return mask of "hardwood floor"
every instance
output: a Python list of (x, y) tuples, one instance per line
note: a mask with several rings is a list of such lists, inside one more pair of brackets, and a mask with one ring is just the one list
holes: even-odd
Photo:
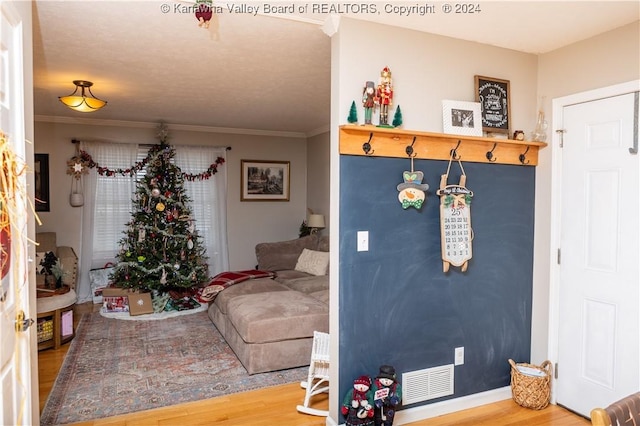
[[(175, 425), (260, 426), (286, 425), (297, 426), (325, 426), (325, 418), (297, 413), (295, 406), (303, 402), (304, 390), (296, 383), (291, 384), (157, 409), (79, 423), (75, 426), (119, 426), (144, 425), (171, 426)], [(555, 426), (589, 426), (591, 422), (560, 407), (551, 405), (543, 410), (538, 411), (522, 408), (511, 400), (505, 400), (500, 402), (417, 422), (411, 423), (412, 426), (536, 426), (550, 425)], [(52, 349), (39, 352), (39, 380), (40, 410), (42, 410), (70, 344), (68, 343), (56, 350)], [(315, 396), (313, 407), (321, 409), (328, 409), (328, 395)], [(91, 304), (84, 304), (77, 307), (74, 317), (78, 320), (82, 313), (95, 309)]]

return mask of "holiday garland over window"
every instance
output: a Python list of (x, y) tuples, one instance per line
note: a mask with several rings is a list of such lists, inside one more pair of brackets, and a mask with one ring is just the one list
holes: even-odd
[(126, 225), (125, 235), (120, 242), (121, 249), (117, 256), (117, 261), (110, 279), (116, 286), (142, 290), (157, 290), (164, 292), (176, 289), (193, 288), (208, 280), (207, 258), (201, 238), (196, 229), (190, 206), (190, 200), (184, 189), (184, 180), (208, 179), (217, 172), (217, 167), (225, 162), (221, 156), (204, 172), (197, 174), (187, 174), (174, 164), (175, 149), (166, 143), (167, 137), (166, 128), (161, 126), (159, 135), (160, 143), (150, 148), (146, 158), (127, 169), (110, 169), (99, 165), (85, 152), (81, 150), (81, 159), (87, 163), (90, 168), (96, 167), (101, 175), (109, 176), (120, 175), (134, 175), (139, 171), (146, 167), (146, 174), (137, 181), (133, 202), (132, 218)]

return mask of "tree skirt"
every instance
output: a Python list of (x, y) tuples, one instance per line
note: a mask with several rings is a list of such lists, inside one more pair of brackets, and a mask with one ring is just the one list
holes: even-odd
[(308, 366), (268, 373), (249, 375), (204, 311), (193, 314), (169, 318), (163, 321), (119, 321), (93, 313), (84, 315), (42, 412), (41, 425), (57, 425), (90, 420), (204, 399), (271, 386), (301, 381), (307, 378)]
[(156, 313), (140, 315), (132, 315), (128, 312), (106, 312), (103, 307), (100, 311), (100, 314), (104, 317), (109, 318), (125, 320), (158, 320), (170, 318), (202, 312), (208, 310), (208, 304), (199, 302), (201, 303), (199, 307), (192, 309), (180, 311), (165, 311)]

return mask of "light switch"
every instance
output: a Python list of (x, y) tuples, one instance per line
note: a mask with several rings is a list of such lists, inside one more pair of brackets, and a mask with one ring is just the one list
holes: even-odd
[(368, 251), (369, 249), (369, 235), (368, 231), (358, 231), (357, 234), (357, 251)]
[(454, 365), (463, 365), (464, 363), (464, 347), (457, 347), (456, 349), (455, 347)]

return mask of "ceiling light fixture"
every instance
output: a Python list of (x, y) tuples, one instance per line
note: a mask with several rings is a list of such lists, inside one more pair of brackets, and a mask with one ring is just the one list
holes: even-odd
[[(83, 80), (74, 80), (73, 82), (76, 86), (75, 91), (71, 94), (67, 96), (59, 97), (59, 100), (64, 104), (75, 111), (84, 112), (91, 112), (96, 111), (105, 106), (107, 102), (95, 97), (90, 88), (93, 84), (92, 82)], [(90, 96), (86, 96), (85, 91), (86, 90)], [(81, 89), (80, 95), (77, 94), (79, 89)]]

